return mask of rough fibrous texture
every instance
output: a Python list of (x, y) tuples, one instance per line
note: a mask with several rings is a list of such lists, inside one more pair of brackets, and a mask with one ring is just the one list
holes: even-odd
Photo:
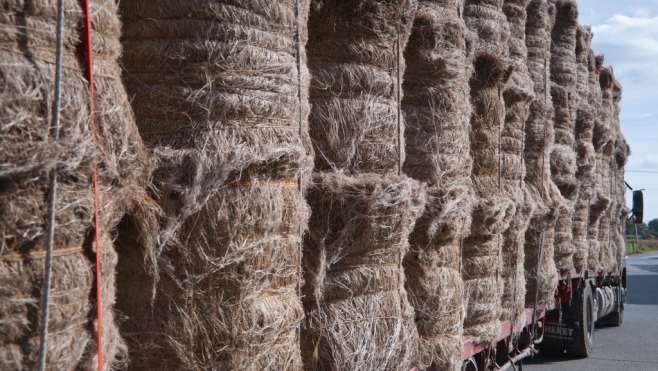
[[(526, 165), (525, 182), (526, 187), (533, 196), (537, 206), (526, 231), (524, 248), (525, 258), (524, 268), (526, 281), (526, 307), (533, 307), (536, 303), (538, 308), (552, 309), (554, 288), (557, 283), (557, 275), (554, 258), (554, 230), (558, 209), (563, 201), (550, 175), (550, 157), (555, 135), (553, 120), (552, 100), (549, 91), (551, 31), (554, 23), (555, 8), (544, 0), (531, 0), (527, 5), (526, 38), (526, 46), (528, 50), (527, 66), (534, 85), (535, 96), (530, 106), (530, 111), (525, 127), (524, 161)], [(542, 267), (539, 266), (541, 256)]]
[(370, 172), (397, 175), (404, 150), (398, 106), (400, 97), (398, 85), (404, 71), (404, 60), (397, 55), (404, 50), (409, 35), (416, 1), (400, 0), (391, 2), (343, 0), (312, 1), (309, 23), (308, 66), (311, 75), (310, 94), (311, 112), (309, 122), (315, 153), (315, 168), (322, 171)]
[(311, 164), (307, 124), (308, 75), (304, 66), (308, 2), (279, 2), (175, 0), (157, 1), (122, 1), (125, 80), (142, 137), (157, 159), (151, 192), (160, 212), (151, 212), (157, 219), (134, 215), (124, 218), (119, 233), (120, 254), (127, 256), (119, 261), (119, 307), (127, 319), (120, 328), (130, 345), (131, 369), (188, 370), (225, 370), (302, 369), (298, 330), (304, 315), (299, 297), (301, 237), (309, 212), (302, 193)]
[(401, 262), (408, 249), (408, 237), (413, 229), (415, 221), (424, 209), (425, 195), (423, 187), (417, 182), (403, 176), (387, 176), (327, 174), (318, 173), (314, 178), (314, 183), (308, 192), (308, 199), (313, 211), (309, 224), (309, 233), (305, 238), (303, 259), (305, 284), (303, 292), (304, 309), (306, 315), (301, 344), (306, 370), (408, 370), (414, 366), (417, 353), (417, 334), (414, 319), (414, 310), (407, 299)]
[(553, 101), (555, 133), (555, 142), (551, 154), (551, 177), (557, 186), (567, 205), (560, 208), (555, 231), (555, 262), (558, 269), (569, 270), (573, 268), (573, 257), (575, 250), (572, 240), (572, 221), (574, 209), (574, 204), (579, 194), (579, 185), (575, 176), (577, 171), (576, 156), (574, 149), (574, 136), (578, 97), (577, 91), (578, 71), (576, 56), (576, 43), (578, 8), (575, 0), (559, 0), (555, 2), (556, 16), (551, 35), (551, 86), (550, 91)]
[(613, 90), (613, 100), (614, 108), (613, 125), (615, 136), (615, 145), (612, 186), (613, 196), (618, 206), (617, 212), (612, 214), (611, 219), (611, 239), (612, 252), (614, 263), (613, 270), (618, 271), (622, 268), (622, 259), (626, 254), (625, 233), (624, 235), (625, 224), (630, 211), (626, 205), (625, 192), (626, 194), (626, 187), (624, 180), (625, 166), (631, 153), (630, 147), (621, 131), (620, 115), (621, 109), (622, 88), (619, 82), (615, 79), (615, 86)]
[(591, 265), (590, 269), (606, 271), (614, 267), (616, 259), (616, 248), (611, 245), (611, 221), (616, 217), (619, 206), (614, 194), (616, 165), (614, 160), (615, 144), (615, 111), (614, 102), (615, 78), (611, 69), (603, 67), (603, 58), (601, 55), (597, 64), (602, 97), (599, 116), (601, 120), (601, 127), (594, 130), (595, 141), (600, 147), (597, 152), (598, 168), (597, 191), (599, 200), (608, 200), (605, 208), (595, 214), (599, 216), (597, 225), (590, 229), (589, 233), (595, 238), (595, 247), (590, 246)]
[(104, 370), (125, 367), (126, 347), (118, 334), (114, 317), (116, 255), (112, 241), (114, 230), (122, 215), (144, 195), (145, 155), (120, 76), (121, 72), (117, 60), (121, 52), (119, 42), (120, 26), (114, 1), (91, 1), (95, 92), (94, 113), (97, 132), (92, 132), (89, 83), (85, 76), (82, 34), (83, 11), (78, 1), (65, 1), (59, 139), (54, 138), (53, 119), (55, 87), (57, 4), (51, 1), (1, 1), (0, 29), (2, 34), (0, 53), (0, 137), (3, 149), (0, 153), (0, 316), (0, 370), (37, 369), (41, 329), (43, 283), (47, 238), (50, 180), (53, 171), (57, 171), (53, 256), (46, 370), (93, 370), (97, 368), (95, 266), (93, 173), (96, 166), (98, 173), (99, 213), (102, 294)]
[(312, 2), (309, 22), (308, 58), (311, 77), (310, 94), (310, 134), (316, 156), (313, 186), (307, 198), (313, 212), (304, 246), (303, 266), (305, 274), (304, 301), (305, 320), (302, 329), (302, 352), (305, 368), (311, 370), (407, 370), (416, 364), (418, 349), (413, 307), (409, 303), (404, 286), (403, 258), (408, 250), (408, 239), (416, 219), (424, 209), (425, 193), (420, 183), (401, 174), (404, 157), (404, 127), (400, 103), (402, 78), (405, 66), (402, 54), (410, 34), (416, 2), (404, 0), (392, 2), (336, 0)]
[(500, 332), (500, 309), (502, 292), (501, 267), (502, 234), (507, 228), (516, 209), (514, 204), (502, 187), (501, 127), (505, 120), (505, 106), (500, 92), (513, 70), (509, 57), (509, 26), (503, 10), (503, 1), (470, 0), (465, 2), (463, 16), (467, 27), (476, 34), (479, 40), (474, 53), (474, 72), (470, 81), (472, 106), (470, 144), (474, 163), (472, 177), (476, 199), (470, 236), (463, 241), (462, 254), (462, 275), (465, 287), (465, 307), (464, 336), (477, 342), (494, 339)]
[(501, 256), (501, 274), (503, 289), (501, 321), (510, 321), (514, 329), (525, 323), (525, 293), (524, 254), (525, 234), (536, 206), (535, 194), (527, 189), (525, 182), (524, 148), (525, 144), (525, 123), (529, 115), (530, 105), (535, 97), (534, 84), (527, 67), (527, 58), (528, 52), (525, 41), (526, 37), (525, 32), (527, 17), (526, 9), (528, 0), (505, 0), (503, 10), (510, 28), (509, 50), (511, 62), (514, 69), (509, 81), (502, 92), (506, 108), (505, 121), (501, 134), (501, 181), (507, 196), (515, 202), (516, 212), (508, 229), (504, 232)]
[(466, 50), (467, 30), (459, 15), (461, 2), (451, 1), (419, 1), (409, 42), (404, 54), (406, 65), (403, 86), (403, 111), (405, 119), (405, 156), (404, 171), (408, 176), (428, 184), (428, 194), (426, 207), (410, 238), (410, 250), (404, 261), (407, 293), (414, 308), (419, 338), (419, 365), (422, 369), (431, 365), (438, 370), (460, 370), (462, 362), (463, 284), (460, 274), (460, 242), (469, 233), (473, 199), (471, 180), (472, 161), (469, 150), (469, 130), (470, 122), (469, 81), (471, 71), (470, 50)]
[(580, 188), (574, 211), (572, 224), (573, 244), (575, 250), (573, 260), (575, 268), (579, 271), (586, 269), (589, 250), (589, 244), (587, 240), (588, 220), (590, 209), (595, 193), (595, 183), (596, 157), (593, 142), (593, 133), (597, 111), (590, 103), (590, 98), (592, 86), (590, 81), (592, 72), (596, 70), (591, 47), (592, 34), (590, 28), (579, 26), (577, 33), (576, 55), (578, 64), (578, 77), (577, 84), (578, 104), (575, 131), (575, 146), (577, 157), (577, 170), (576, 177), (580, 184)]

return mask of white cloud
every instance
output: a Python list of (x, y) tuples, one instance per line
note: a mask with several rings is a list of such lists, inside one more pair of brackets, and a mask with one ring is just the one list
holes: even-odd
[(640, 166), (641, 168), (648, 169), (653, 169), (658, 168), (658, 158), (652, 157), (647, 157), (645, 158), (644, 158)]
[[(658, 171), (658, 105), (658, 40), (658, 0), (625, 0), (623, 5), (617, 0), (582, 0), (592, 7), (596, 1), (597, 19), (591, 18), (594, 33), (593, 48), (596, 54), (605, 53), (605, 65), (613, 66), (615, 75), (624, 87), (623, 93), (621, 119), (622, 129), (633, 151), (626, 169), (641, 171)], [(625, 178), (634, 188), (645, 188), (646, 217), (652, 219), (658, 216), (658, 174), (649, 173), (627, 172)], [(588, 11), (580, 14), (588, 17)]]

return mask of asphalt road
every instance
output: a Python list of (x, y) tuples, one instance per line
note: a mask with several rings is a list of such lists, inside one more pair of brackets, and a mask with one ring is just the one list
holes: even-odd
[(523, 370), (538, 371), (558, 370), (562, 371), (617, 370), (629, 371), (633, 370), (650, 371), (658, 371), (658, 253), (627, 257), (627, 270), (628, 280), (627, 303), (624, 315), (624, 322), (621, 327), (604, 327), (596, 329), (594, 335), (594, 354), (586, 359), (579, 359), (567, 356), (545, 356), (539, 355), (532, 359), (528, 358), (523, 360)]

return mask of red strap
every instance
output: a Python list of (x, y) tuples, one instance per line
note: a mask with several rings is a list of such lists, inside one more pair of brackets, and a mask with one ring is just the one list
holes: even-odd
[[(100, 234), (98, 210), (98, 194), (97, 171), (94, 166), (93, 180), (94, 202), (95, 245), (96, 249), (96, 274), (97, 308), (97, 316), (98, 326), (97, 333), (98, 371), (103, 371), (102, 332), (103, 334), (102, 319), (101, 263), (100, 242)], [(85, 16), (85, 20), (83, 32), (85, 57), (86, 63), (86, 76), (89, 82), (89, 86), (91, 103), (91, 126), (93, 135), (96, 136), (97, 132), (94, 118), (95, 96), (93, 74), (93, 57), (92, 40), (91, 17), (89, 0), (81, 0), (81, 4), (83, 8)]]

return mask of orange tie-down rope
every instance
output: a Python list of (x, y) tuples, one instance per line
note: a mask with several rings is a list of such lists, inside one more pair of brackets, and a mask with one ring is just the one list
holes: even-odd
[[(102, 322), (102, 313), (101, 268), (100, 235), (98, 209), (98, 195), (97, 168), (95, 165), (93, 176), (94, 206), (94, 220), (95, 236), (96, 258), (96, 283), (97, 305), (97, 340), (98, 362), (98, 370), (103, 371), (102, 335), (103, 331)], [(81, 0), (81, 4), (85, 15), (85, 19), (83, 31), (85, 60), (86, 64), (86, 76), (89, 82), (91, 109), (91, 127), (94, 138), (97, 134), (94, 117), (95, 96), (94, 92), (92, 36), (90, 6), (89, 0)]]

